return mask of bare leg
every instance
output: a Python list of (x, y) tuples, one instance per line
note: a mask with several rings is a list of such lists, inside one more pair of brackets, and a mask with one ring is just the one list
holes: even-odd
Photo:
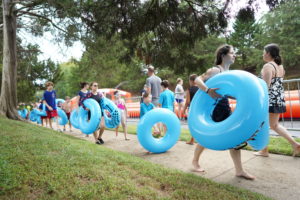
[(181, 103), (178, 103), (178, 118), (181, 119)]
[(236, 172), (236, 176), (239, 177), (244, 178), (248, 180), (254, 180), (255, 178), (254, 176), (250, 174), (245, 171), (244, 170), (242, 166), (241, 157), (241, 152), (240, 150), (230, 149), (230, 154), (232, 158), (235, 168)]
[(122, 122), (123, 131), (124, 131), (125, 140), (131, 140), (127, 138), (127, 126), (125, 122)]
[(193, 145), (194, 143), (194, 139), (195, 138), (191, 137), (190, 141), (186, 142), (186, 144), (188, 144)]
[(49, 125), (51, 129), (53, 129), (52, 125), (52, 121), (51, 118), (47, 118), (48, 122), (49, 120)]
[(199, 162), (200, 157), (205, 148), (201, 146), (198, 144), (197, 143), (194, 153), (194, 157), (192, 162), (194, 169), (195, 172), (202, 172), (206, 171), (204, 169), (200, 167)]
[(182, 119), (183, 118), (183, 114), (182, 110), (184, 105), (182, 104), (184, 103), (180, 103), (179, 106), (179, 119)]
[(270, 113), (270, 125), (271, 129), (272, 129), (281, 136), (285, 138), (292, 146), (293, 150), (293, 156), (295, 156), (300, 153), (300, 143), (296, 142), (290, 135), (286, 129), (286, 128), (282, 126), (279, 124), (279, 120), (280, 114), (274, 113)]
[(98, 139), (102, 139), (102, 136), (105, 129), (104, 118), (103, 116), (100, 123), (100, 128), (101, 126), (99, 133)]
[[(295, 156), (300, 153), (300, 143), (296, 142), (290, 135), (286, 129), (286, 128), (282, 126), (279, 124), (279, 120), (280, 114), (276, 113), (269, 113), (270, 126), (272, 130), (273, 130), (281, 136), (285, 138), (292, 146), (293, 150), (293, 156)], [(262, 156), (268, 155), (268, 150), (267, 148), (263, 150), (258, 152), (258, 154), (264, 155)]]
[(93, 131), (93, 135), (94, 137), (96, 143), (98, 139), (98, 135), (96, 130), (94, 133)]
[(57, 130), (59, 130), (59, 123), (57, 115), (56, 118), (55, 116), (56, 122)]
[(69, 121), (69, 127), (70, 133), (72, 130), (72, 126), (70, 120)]
[(119, 126), (117, 126), (115, 130), (116, 138), (118, 136), (118, 132)]

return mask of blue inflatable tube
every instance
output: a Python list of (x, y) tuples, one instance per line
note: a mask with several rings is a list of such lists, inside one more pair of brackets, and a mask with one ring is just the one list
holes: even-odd
[(20, 110), (18, 110), (18, 115), (22, 117), (22, 111)]
[(45, 103), (44, 105), (43, 103), (43, 110), (35, 109), (33, 110), (35, 110), (35, 114), (39, 116), (47, 116), (46, 107)]
[(35, 112), (35, 110), (32, 110), (29, 115), (29, 117), (30, 121), (35, 122), (37, 121), (37, 116)]
[(265, 85), (255, 76), (247, 72), (239, 70), (233, 70), (219, 74), (209, 79), (205, 84), (210, 88), (220, 88), (217, 92), (223, 96), (229, 96), (234, 97), (237, 101), (235, 110), (226, 120), (219, 122), (214, 122), (211, 117), (215, 104), (216, 100), (211, 98), (208, 94), (200, 90), (195, 95), (191, 104), (189, 113), (188, 124), (191, 134), (199, 144), (207, 148), (217, 150), (223, 150), (235, 148), (244, 143), (255, 138), (256, 142), (251, 142), (255, 147), (260, 149), (264, 147), (266, 143), (265, 139), (266, 130), (265, 125), (268, 126), (268, 107), (267, 103), (268, 99), (268, 94)]
[[(165, 152), (175, 145), (179, 138), (180, 134), (180, 122), (177, 116), (173, 112), (168, 109), (158, 108), (159, 109), (154, 109), (146, 113), (141, 119), (138, 125), (137, 132), (137, 136), (140, 143), (144, 148), (150, 152), (155, 153), (161, 153)], [(157, 139), (152, 136), (152, 128), (157, 122), (161, 122), (165, 124), (167, 128), (167, 131), (164, 137)]]
[(70, 121), (73, 127), (77, 129), (80, 129), (79, 122), (79, 107), (78, 109), (74, 109), (71, 113), (70, 117)]
[(62, 109), (58, 108), (57, 107), (57, 111), (59, 119), (58, 121), (59, 125), (66, 125), (68, 123), (68, 119), (66, 114)]
[[(252, 146), (253, 149), (257, 150), (261, 150), (265, 148), (268, 145), (269, 141), (269, 116), (268, 112), (269, 108), (269, 98), (264, 98), (264, 107), (263, 105), (264, 110), (262, 110), (262, 114), (266, 114), (266, 118), (264, 123), (256, 133), (249, 139), (248, 144)], [(267, 85), (264, 80), (260, 79), (259, 80), (264, 90), (264, 94), (267, 94), (268, 96), (268, 89)]]
[(29, 119), (34, 122), (38, 122), (36, 123), (41, 124), (41, 116), (39, 115), (41, 111), (38, 110), (38, 109), (34, 109), (30, 112), (29, 117)]
[(81, 131), (86, 134), (91, 134), (96, 131), (99, 126), (101, 119), (101, 111), (98, 102), (93, 99), (89, 98), (91, 99), (86, 99), (83, 103), (90, 111), (91, 115), (90, 116), (90, 120), (88, 120), (88, 111), (87, 111), (82, 107), (79, 108), (79, 126)]
[[(119, 110), (115, 104), (115, 103), (108, 99), (104, 97), (103, 97), (100, 102), (101, 108), (103, 111), (103, 113), (105, 121), (105, 126), (108, 128), (115, 128), (120, 124), (121, 120), (121, 114)], [(106, 110), (110, 113), (110, 117), (108, 117), (105, 111)]]
[(29, 111), (25, 108), (23, 109), (18, 111), (18, 114), (24, 119), (26, 119), (28, 112)]
[(57, 105), (60, 103), (64, 103), (66, 101), (63, 99), (58, 99), (60, 98), (56, 99), (56, 101), (55, 101)]

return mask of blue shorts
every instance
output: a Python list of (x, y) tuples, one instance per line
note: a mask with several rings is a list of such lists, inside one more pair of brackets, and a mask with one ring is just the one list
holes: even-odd
[(177, 99), (176, 97), (176, 102), (178, 103), (182, 103), (183, 101), (183, 99)]

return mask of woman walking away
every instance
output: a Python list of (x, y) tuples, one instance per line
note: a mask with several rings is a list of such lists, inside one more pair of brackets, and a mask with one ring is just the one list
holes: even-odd
[[(300, 151), (300, 143), (296, 142), (289, 134), (285, 127), (279, 124), (280, 113), (285, 113), (286, 111), (284, 96), (283, 79), (285, 72), (280, 54), (280, 50), (277, 44), (269, 44), (264, 47), (263, 60), (267, 63), (263, 67), (261, 73), (263, 80), (267, 83), (269, 90), (269, 116), (270, 128), (272, 129), (281, 136), (285, 138), (292, 146), (293, 150), (293, 156), (299, 155)], [(258, 152), (254, 153), (255, 155), (260, 156), (269, 157), (268, 146), (266, 148)]]
[(178, 116), (180, 120), (181, 120), (185, 119), (183, 117), (184, 113), (182, 111), (184, 104), (184, 90), (182, 84), (183, 86), (183, 80), (180, 78), (177, 79), (177, 84), (175, 90), (175, 99), (177, 103), (178, 107)]

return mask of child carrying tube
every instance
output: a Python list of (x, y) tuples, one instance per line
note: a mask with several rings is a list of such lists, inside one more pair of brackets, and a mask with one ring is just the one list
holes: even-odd
[[(152, 100), (151, 94), (147, 93), (149, 92), (144, 92), (142, 97), (143, 99), (143, 101), (140, 106), (140, 118), (142, 118), (145, 114), (153, 109), (155, 109), (155, 105), (152, 103), (151, 102), (151, 98)], [(157, 126), (158, 125), (154, 125), (153, 130), (154, 128), (153, 136), (155, 137), (160, 135), (160, 132)]]
[[(116, 104), (118, 108), (120, 113), (121, 113), (121, 121), (122, 127), (124, 132), (125, 140), (130, 140), (127, 137), (127, 123), (126, 125), (127, 117), (127, 109), (124, 99), (122, 99), (120, 93), (117, 91), (114, 92), (115, 99), (116, 97), (115, 104)], [(117, 126), (116, 130), (115, 128), (116, 137), (118, 136), (118, 132), (119, 126)]]

